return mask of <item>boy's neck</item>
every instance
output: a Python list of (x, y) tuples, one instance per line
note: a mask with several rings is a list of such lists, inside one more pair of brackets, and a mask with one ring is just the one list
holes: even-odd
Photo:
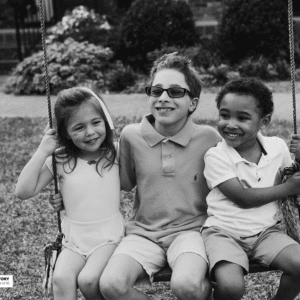
[(186, 123), (187, 119), (185, 119), (181, 124), (171, 125), (173, 124), (167, 125), (168, 126), (159, 123), (155, 120), (153, 124), (152, 122), (152, 125), (155, 129), (157, 132), (166, 137), (170, 137), (175, 135), (183, 128)]
[(248, 161), (253, 163), (258, 164), (262, 155), (263, 151), (262, 145), (260, 143), (256, 138), (256, 142), (251, 146), (253, 147), (249, 147), (242, 149), (235, 149), (240, 155), (242, 157)]

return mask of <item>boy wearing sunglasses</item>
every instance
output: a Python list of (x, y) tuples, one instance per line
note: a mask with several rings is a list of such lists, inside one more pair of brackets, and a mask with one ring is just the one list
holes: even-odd
[(145, 300), (149, 297), (133, 287), (137, 280), (146, 279), (152, 281), (153, 275), (168, 264), (173, 271), (171, 281), (171, 289), (179, 300), (196, 299), (207, 300), (211, 295), (211, 284), (206, 276), (207, 270), (207, 259), (202, 238), (199, 231), (207, 217), (206, 210), (206, 197), (209, 191), (203, 174), (204, 168), (204, 156), (207, 150), (220, 141), (220, 136), (212, 127), (204, 125), (194, 125), (191, 115), (197, 107), (201, 88), (201, 81), (198, 74), (188, 59), (174, 53), (163, 56), (156, 61), (151, 71), (151, 85), (146, 88), (151, 114), (145, 116), (139, 124), (132, 124), (125, 127), (122, 133), (120, 143), (120, 167), (121, 185), (123, 190), (129, 191), (136, 187), (135, 197), (132, 216), (126, 224), (126, 236), (119, 245), (107, 266), (100, 280), (100, 289), (106, 300), (125, 299), (134, 299)]

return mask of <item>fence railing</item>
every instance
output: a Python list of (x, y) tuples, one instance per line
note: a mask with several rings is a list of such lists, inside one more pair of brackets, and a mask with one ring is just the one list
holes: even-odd
[[(40, 44), (41, 39), (40, 24), (38, 6), (38, 0), (21, 0), (14, 8), (16, 31), (17, 49), (19, 60), (22, 61), (25, 57), (29, 55), (40, 47), (41, 43)], [(55, 4), (53, 0), (47, 0), (43, 1), (43, 5), (45, 21), (45, 26), (48, 27), (56, 22), (56, 11), (54, 6)]]

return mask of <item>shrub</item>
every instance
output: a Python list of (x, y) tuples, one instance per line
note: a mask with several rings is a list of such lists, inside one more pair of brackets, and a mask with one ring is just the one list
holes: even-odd
[[(56, 94), (63, 89), (87, 82), (93, 84), (102, 91), (106, 91), (110, 84), (111, 72), (115, 72), (116, 69), (120, 68), (120, 64), (111, 63), (110, 60), (113, 55), (112, 51), (108, 48), (104, 48), (101, 46), (96, 46), (87, 42), (79, 43), (70, 38), (63, 43), (57, 42), (47, 46), (48, 70), (50, 81), (50, 90), (52, 94)], [(12, 92), (16, 94), (41, 94), (45, 93), (43, 52), (41, 51), (25, 59), (16, 67), (8, 81), (6, 87), (6, 92)]]
[(224, 11), (221, 23), (218, 29), (217, 40), (217, 48), (221, 57), (227, 60), (232, 64), (237, 63), (246, 58), (251, 57), (258, 57), (263, 56), (275, 61), (279, 58), (288, 59), (288, 49), (289, 45), (288, 38), (288, 26), (287, 1), (283, 0), (272, 1), (266, 0), (228, 0), (224, 2)]
[(274, 62), (269, 62), (271, 61), (267, 59), (262, 56), (258, 58), (254, 57), (248, 58), (242, 61), (237, 68), (241, 75), (242, 76), (251, 76), (258, 77), (264, 80), (286, 80), (290, 78), (290, 68), (288, 64), (285, 60), (278, 60)]
[(124, 62), (129, 64), (136, 69), (141, 69), (145, 71), (149, 65), (147, 58), (147, 53), (156, 49), (160, 49), (163, 45), (168, 46), (177, 46), (186, 47), (194, 45), (197, 40), (197, 35), (190, 6), (185, 0), (136, 0), (131, 6), (124, 17), (121, 23), (119, 47), (116, 54)]
[(137, 75), (130, 66), (124, 66), (122, 62), (118, 61), (117, 62), (115, 68), (110, 72), (109, 87), (110, 91), (116, 92), (120, 92), (134, 84), (137, 78)]
[(166, 46), (164, 46), (160, 49), (157, 49), (151, 52), (147, 53), (147, 57), (148, 61), (152, 63), (154, 61), (158, 58), (162, 56), (163, 54), (177, 52), (181, 55), (183, 55), (191, 59), (194, 65), (195, 66), (199, 68), (208, 68), (215, 63), (216, 63), (215, 53), (210, 49), (206, 46), (205, 48), (202, 44), (197, 44), (197, 45), (189, 47)]
[(50, 42), (58, 41), (63, 42), (68, 38), (72, 38), (76, 41), (82, 42), (83, 41), (87, 41), (94, 44), (107, 46), (110, 35), (112, 28), (108, 22), (105, 15), (101, 15), (97, 13), (92, 9), (89, 9), (83, 6), (79, 6), (70, 11), (68, 10), (62, 20), (50, 29), (48, 38)]

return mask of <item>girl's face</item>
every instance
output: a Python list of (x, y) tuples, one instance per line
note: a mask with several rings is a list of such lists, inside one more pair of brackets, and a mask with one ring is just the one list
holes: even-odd
[(219, 113), (218, 130), (221, 135), (229, 145), (235, 148), (239, 152), (249, 149), (257, 143), (256, 137), (258, 132), (263, 125), (267, 125), (270, 120), (270, 115), (262, 117), (260, 109), (257, 106), (257, 102), (254, 97), (247, 95), (241, 95), (230, 93), (224, 96), (220, 103)]
[[(185, 123), (187, 119), (188, 115), (188, 111), (193, 111), (197, 106), (198, 98), (191, 99), (187, 92), (182, 98), (171, 98), (168, 94), (166, 90), (158, 97), (149, 96), (150, 110), (155, 119), (155, 129), (160, 133), (165, 136), (170, 136), (174, 135), (181, 130)], [(166, 89), (173, 87), (179, 87), (191, 90), (186, 82), (184, 75), (180, 72), (176, 70), (172, 69), (164, 69), (157, 72), (153, 80), (152, 85)]]
[(90, 160), (97, 159), (100, 155), (100, 147), (105, 139), (106, 137), (106, 131), (105, 124), (104, 120), (98, 111), (89, 103), (84, 103), (72, 114), (68, 122), (67, 127), (67, 132), (69, 137), (80, 151), (79, 157), (86, 160)]

